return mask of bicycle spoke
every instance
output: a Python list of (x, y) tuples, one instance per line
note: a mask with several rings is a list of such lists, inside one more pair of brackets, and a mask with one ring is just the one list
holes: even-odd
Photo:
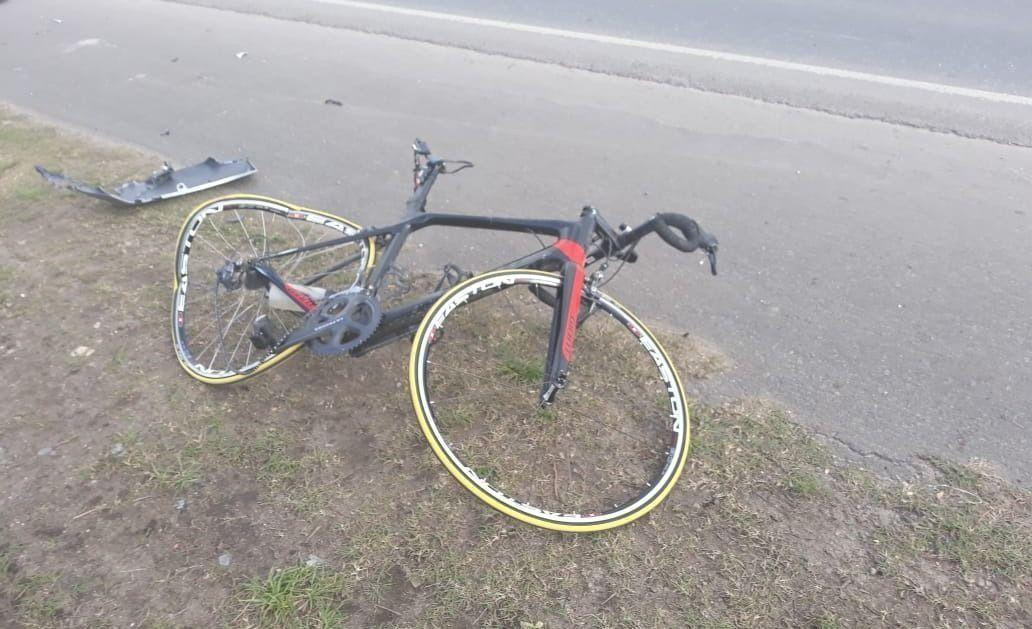
[[(239, 350), (240, 346), (244, 339), (247, 335), (247, 327), (245, 326), (242, 331), (235, 347), (232, 353), (227, 360), (227, 364), (226, 369), (229, 370), (232, 365), (232, 361), (236, 354)], [(245, 361), (245, 365), (247, 364)]]
[[(250, 336), (261, 316), (267, 318), (268, 331), (274, 339), (284, 338), (302, 319), (287, 316), (269, 304), (267, 289), (261, 286), (250, 288), (244, 283), (247, 265), (252, 258), (266, 257), (271, 251), (286, 251), (339, 238), (352, 230), (330, 225), (328, 221), (312, 220), (307, 211), (295, 208), (267, 208), (266, 202), (225, 200), (202, 209), (182, 241), (176, 271), (180, 277), (181, 293), (176, 295), (177, 323), (174, 327), (176, 343), (185, 358), (184, 365), (193, 374), (219, 380), (237, 372), (247, 372), (276, 354), (258, 350)], [(283, 257), (274, 269), (284, 281), (313, 287), (314, 282), (303, 282), (304, 277), (319, 269), (318, 287), (331, 294), (353, 287), (362, 269), (367, 253), (365, 241), (356, 241)], [(186, 256), (185, 245), (192, 245), (191, 255)], [(217, 277), (220, 272), (229, 273), (229, 277)], [(228, 268), (227, 261), (240, 266)], [(320, 261), (309, 262), (318, 255)]]
[(248, 244), (250, 247), (255, 257), (257, 257), (258, 253), (254, 246), (252, 241), (247, 230), (243, 220), (240, 216), (238, 210), (234, 210), (234, 214), (240, 227), (244, 234)]
[[(490, 380), (484, 376), (448, 365), (444, 365), (440, 363), (433, 362), (428, 359), (426, 364), (445, 369), (481, 380), (486, 381), (494, 382), (497, 380)], [(543, 383), (537, 383), (536, 386), (540, 387)], [(534, 386), (529, 384), (525, 386)]]
[(598, 513), (634, 503), (671, 470), (677, 438), (671, 419), (672, 408), (660, 370), (637, 336), (597, 299), (584, 299), (583, 306), (594, 311), (578, 328), (576, 356), (565, 386), (557, 392), (554, 404), (543, 407), (538, 402), (555, 308), (539, 298), (542, 292), (562, 295), (558, 284), (526, 286), (524, 281), (473, 298), (459, 297), (440, 325), (440, 334), (423, 333), (420, 343), (428, 343), (423, 360), (424, 377), (420, 382), (420, 395), (428, 401), (435, 426), (434, 433), (462, 463), (461, 468), (506, 497), (505, 504), (520, 511), (530, 504), (563, 513)]
[[(331, 246), (316, 250), (303, 252), (299, 254), (286, 270), (289, 275), (293, 273), (302, 260), (309, 260), (325, 253), (335, 251), (353, 244), (354, 243), (342, 243), (340, 244)], [(310, 245), (314, 246), (327, 239), (323, 237)]]
[(269, 311), (277, 321), (283, 329), (284, 331), (289, 332), (294, 328), (286, 325), (279, 316), (275, 308), (272, 308), (270, 304)]
[[(198, 330), (194, 332), (195, 334), (203, 332), (216, 326), (218, 319), (213, 319), (205, 325), (205, 327)], [(253, 304), (249, 306), (243, 312), (239, 313), (238, 318), (252, 308), (258, 304)], [(236, 321), (234, 320), (228, 326), (227, 324), (226, 330), (228, 331), (229, 327)], [(242, 299), (246, 299), (246, 295), (242, 295)]]
[(249, 365), (250, 363), (252, 351), (254, 347), (253, 343), (247, 343), (247, 353), (245, 359), (245, 365)]
[(439, 404), (445, 402), (449, 402), (457, 400), (465, 400), (495, 395), (504, 391), (528, 391), (533, 392), (536, 390), (528, 385), (515, 385), (490, 391), (470, 393), (462, 395), (439, 399), (431, 402), (431, 404)]
[[(232, 251), (236, 254), (236, 247), (230, 243), (217, 227), (215, 220), (210, 222), (212, 228), (215, 232), (226, 245)], [(225, 257), (226, 260), (230, 260), (233, 258)]]
[(267, 251), (268, 238), (265, 217), (265, 212), (259, 212), (262, 228), (262, 241), (263, 247), (262, 252), (262, 256), (266, 255)]
[(227, 325), (225, 329), (219, 328), (219, 333), (217, 338), (219, 342), (218, 350), (213, 355), (212, 359), (208, 366), (209, 370), (211, 369), (215, 359), (220, 351), (223, 349), (224, 337), (229, 328), (235, 320), (242, 305), (246, 298), (246, 293), (241, 298), (237, 305), (233, 315), (231, 317), (230, 324)]
[(221, 259), (226, 260), (230, 260), (231, 258), (222, 253), (222, 252), (209, 242), (200, 234), (195, 235), (195, 239), (201, 242), (206, 245), (214, 251)]

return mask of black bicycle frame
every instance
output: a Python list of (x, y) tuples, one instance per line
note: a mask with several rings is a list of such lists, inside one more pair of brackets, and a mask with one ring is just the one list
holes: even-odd
[[(305, 252), (375, 238), (387, 245), (366, 276), (359, 279), (364, 290), (375, 295), (407, 240), (413, 232), (432, 226), (440, 226), (535, 234), (555, 237), (555, 243), (538, 251), (501, 265), (495, 268), (528, 268), (559, 272), (562, 278), (560, 299), (554, 311), (547, 356), (546, 379), (541, 392), (542, 403), (550, 403), (565, 381), (571, 363), (587, 264), (601, 254), (599, 246), (592, 246), (593, 237), (598, 233), (606, 241), (617, 242), (615, 235), (593, 208), (584, 208), (579, 221), (538, 220), (434, 213), (419, 213), (389, 227), (364, 229), (352, 234), (311, 245), (284, 250), (251, 261), (250, 266), (268, 282), (280, 289), (306, 313), (317, 306), (308, 295), (291, 287), (265, 262)], [(413, 302), (388, 310), (374, 335), (350, 354), (358, 356), (414, 333), (428, 308), (447, 291), (449, 287), (432, 292)], [(272, 350), (282, 351), (286, 346)]]
[[(658, 214), (638, 227), (615, 232), (593, 208), (585, 206), (578, 221), (562, 221), (488, 217), (426, 212), (427, 197), (438, 176), (472, 166), (471, 162), (449, 161), (434, 157), (425, 143), (417, 139), (414, 145), (414, 191), (406, 203), (408, 218), (388, 227), (363, 229), (353, 234), (310, 245), (280, 251), (247, 262), (248, 269), (264, 281), (279, 288), (306, 313), (318, 306), (307, 294), (291, 287), (266, 262), (305, 252), (374, 238), (385, 248), (373, 267), (359, 282), (364, 291), (375, 296), (410, 234), (430, 226), (441, 226), (548, 235), (557, 240), (551, 245), (495, 268), (528, 268), (559, 272), (561, 279), (559, 302), (537, 295), (554, 306), (546, 368), (546, 379), (541, 392), (541, 404), (551, 403), (557, 390), (564, 386), (573, 356), (575, 334), (580, 320), (581, 295), (584, 290), (587, 267), (606, 256), (634, 262), (634, 244), (648, 233), (657, 232), (669, 244), (683, 251), (691, 251), (701, 245), (708, 252), (712, 273), (716, 273), (716, 240), (699, 229), (697, 224), (682, 215)], [(371, 337), (349, 353), (357, 356), (414, 333), (430, 306), (451, 286), (432, 292), (415, 301), (384, 312), (381, 322)], [(361, 256), (350, 256), (316, 275), (311, 283), (358, 260)], [(677, 237), (666, 221), (681, 229), (682, 237)], [(448, 164), (458, 164), (459, 168), (448, 171)], [(283, 351), (287, 346), (273, 347), (273, 352)]]

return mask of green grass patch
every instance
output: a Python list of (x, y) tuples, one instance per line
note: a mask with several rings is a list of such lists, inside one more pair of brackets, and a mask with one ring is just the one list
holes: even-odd
[(240, 616), (245, 617), (258, 627), (281, 628), (325, 628), (341, 626), (346, 619), (345, 604), (352, 587), (351, 578), (323, 567), (302, 565), (271, 570), (265, 578), (254, 579), (244, 585), (240, 603), (242, 607)]
[(968, 490), (974, 490), (978, 488), (979, 483), (981, 476), (977, 471), (956, 463), (947, 460), (940, 457), (926, 456), (922, 459), (933, 467), (941, 476), (943, 482), (953, 487)]
[[(1013, 580), (1032, 580), (1032, 518), (1028, 513), (1027, 499), (1014, 494), (1010, 489), (987, 487), (981, 493), (959, 491), (949, 485), (904, 492), (897, 495), (897, 504), (908, 512), (905, 525), (894, 531), (890, 540), (903, 555), (928, 554), (938, 558), (957, 562), (966, 573), (990, 574)], [(988, 481), (982, 480), (978, 483), (985, 486)]]
[(441, 422), (442, 426), (447, 428), (464, 427), (469, 427), (474, 423), (475, 417), (473, 410), (463, 407), (450, 407), (439, 410), (436, 414), (436, 419)]
[(823, 612), (815, 618), (809, 623), (809, 629), (838, 629), (843, 626), (832, 612)]
[(819, 479), (814, 473), (807, 471), (791, 471), (787, 477), (787, 488), (794, 494), (804, 498), (810, 498), (822, 495), (825, 491), (824, 486)]
[(69, 598), (65, 592), (61, 590), (59, 583), (60, 575), (56, 573), (44, 572), (25, 577), (17, 580), (12, 589), (12, 599), (19, 623), (25, 627), (47, 627), (54, 626), (64, 611), (64, 607), (68, 604)]
[(44, 198), (50, 191), (42, 185), (35, 182), (27, 183), (21, 183), (14, 188), (13, 196), (16, 200), (29, 203), (37, 202)]
[(535, 413), (535, 419), (542, 423), (551, 423), (555, 421), (558, 416), (554, 410), (547, 408), (540, 408)]
[(199, 482), (201, 473), (201, 465), (182, 453), (178, 453), (171, 461), (149, 460), (144, 464), (144, 473), (149, 481), (153, 482), (160, 486), (181, 491)]
[(499, 365), (498, 368), (501, 375), (512, 377), (517, 383), (524, 384), (534, 384), (542, 382), (544, 377), (544, 368), (540, 361), (526, 359), (510, 355), (505, 357)]

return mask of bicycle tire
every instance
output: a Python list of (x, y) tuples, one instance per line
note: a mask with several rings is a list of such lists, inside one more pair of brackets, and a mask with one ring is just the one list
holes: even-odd
[[(591, 532), (625, 525), (645, 515), (664, 500), (680, 476), (688, 454), (689, 424), (685, 394), (672, 363), (654, 335), (629, 310), (607, 295), (585, 291), (581, 307), (592, 313), (579, 328), (568, 382), (542, 424), (527, 414), (537, 400), (544, 369), (548, 333), (561, 277), (543, 271), (511, 269), (477, 275), (453, 287), (430, 307), (415, 335), (409, 361), (410, 394), (418, 422), (435, 455), (455, 479), (481, 501), (504, 514), (533, 525), (558, 531)], [(626, 490), (630, 498), (618, 500), (613, 479), (635, 478), (642, 486)], [(643, 451), (628, 428), (640, 429), (655, 444)], [(612, 369), (625, 365), (634, 369), (629, 377), (608, 379)], [(598, 496), (588, 495), (595, 474), (610, 486), (601, 489)], [(655, 461), (636, 461), (641, 451), (654, 454)], [(547, 449), (537, 443), (554, 437)], [(621, 414), (622, 426), (614, 424), (614, 415)], [(614, 464), (627, 465), (627, 469), (611, 469)], [(509, 351), (526, 352), (512, 358)], [(560, 475), (565, 496), (560, 496)], [(495, 316), (495, 305), (504, 313)]]
[[(298, 316), (271, 308), (267, 292), (245, 288), (224, 289), (211, 280), (221, 264), (258, 254), (258, 242), (264, 252), (271, 243), (283, 248), (358, 232), (361, 228), (356, 223), (332, 214), (257, 195), (231, 195), (210, 200), (196, 207), (185, 220), (178, 237), (173, 276), (173, 294), (171, 314), (172, 339), (179, 363), (189, 375), (205, 383), (219, 385), (237, 382), (256, 375), (284, 361), (300, 349), (298, 344), (277, 352), (257, 350), (247, 336), (252, 320), (241, 320), (237, 327), (237, 313), (232, 314), (224, 332), (218, 305), (220, 290), (225, 296), (235, 290), (241, 292), (240, 300), (253, 298), (258, 301), (251, 304), (256, 316), (264, 310), (271, 321), (275, 316), (274, 332), (285, 334)], [(374, 241), (370, 239), (277, 260), (279, 272), (287, 282), (296, 282), (309, 268), (316, 255), (324, 255), (329, 251), (355, 251), (359, 256), (354, 264), (338, 270), (321, 280), (323, 290), (336, 291), (349, 288), (373, 265), (376, 252)], [(237, 366), (232, 355), (224, 366), (216, 354), (209, 359), (200, 346), (207, 340), (202, 335), (210, 327), (224, 338), (232, 328), (231, 343), (235, 341), (239, 352), (245, 352), (246, 360)], [(192, 316), (189, 305), (208, 300), (210, 294), (213, 298), (214, 326), (204, 323), (203, 311)], [(223, 216), (224, 233), (215, 222), (218, 216)]]

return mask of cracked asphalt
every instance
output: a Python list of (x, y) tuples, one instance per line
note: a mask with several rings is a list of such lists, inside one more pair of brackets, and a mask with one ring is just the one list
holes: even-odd
[[(436, 209), (519, 216), (572, 216), (590, 202), (614, 223), (639, 221), (658, 211), (685, 211), (721, 238), (721, 276), (709, 278), (700, 256), (679, 254), (656, 240), (642, 243), (640, 262), (624, 270), (609, 287), (643, 317), (707, 339), (727, 353), (735, 368), (710, 382), (692, 384), (695, 393), (715, 399), (757, 394), (781, 401), (802, 422), (876, 468), (902, 473), (922, 454), (988, 461), (1007, 477), (1027, 484), (1032, 477), (1028, 432), (1032, 399), (1032, 207), (1032, 158), (1029, 108), (722, 63), (371, 12), (321, 3), (206, 0), (234, 11), (157, 0), (13, 1), (0, 4), (0, 99), (88, 131), (157, 151), (181, 165), (207, 157), (249, 156), (261, 169), (252, 190), (339, 212), (365, 224), (383, 225), (401, 216), (412, 137), (421, 136), (442, 156), (476, 161), (477, 168), (440, 182), (430, 201)], [(509, 237), (423, 231), (407, 263), (418, 268), (453, 260), (470, 268), (488, 267), (524, 251)]]

